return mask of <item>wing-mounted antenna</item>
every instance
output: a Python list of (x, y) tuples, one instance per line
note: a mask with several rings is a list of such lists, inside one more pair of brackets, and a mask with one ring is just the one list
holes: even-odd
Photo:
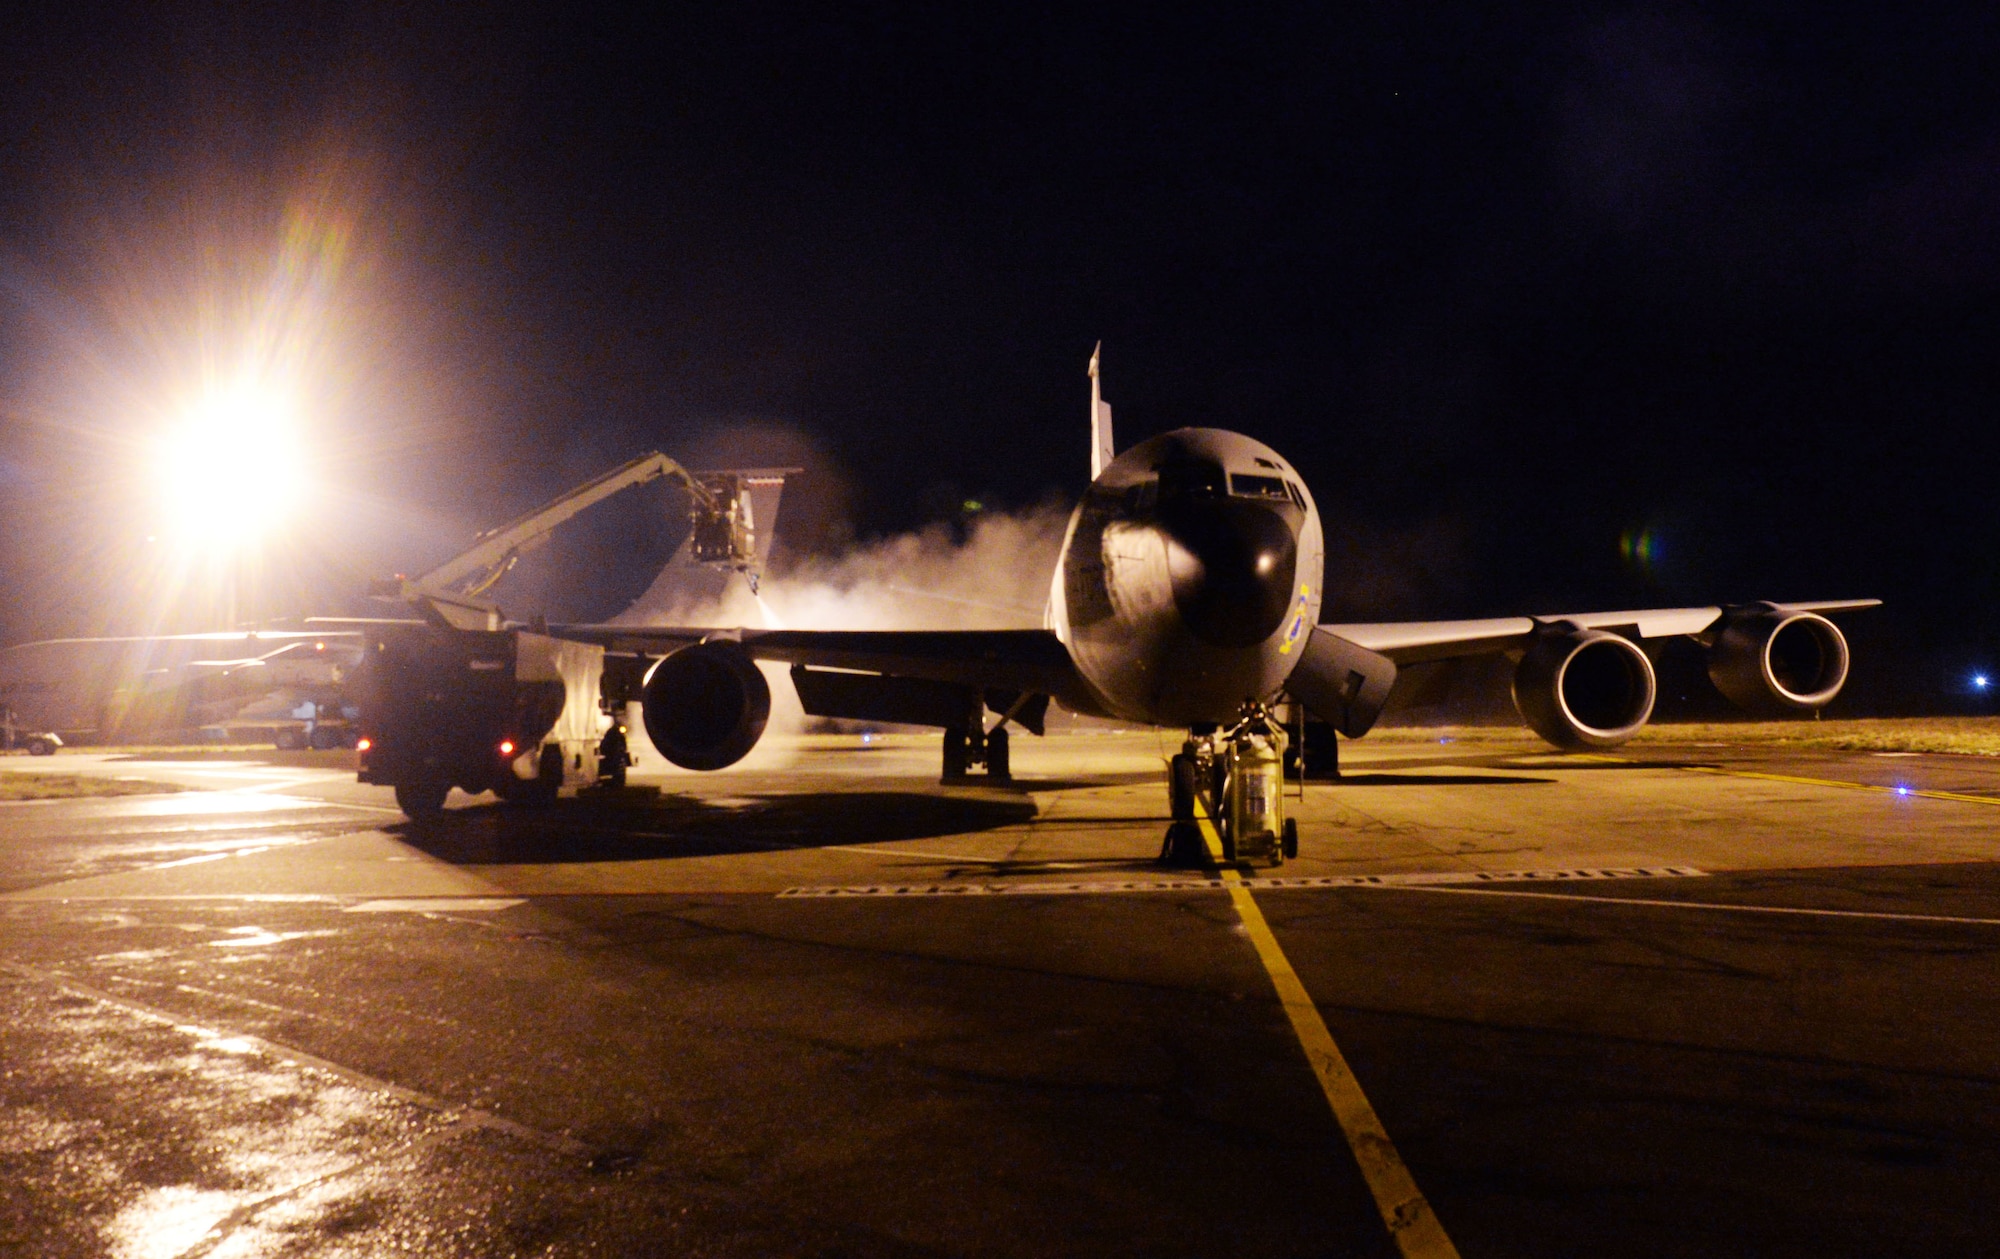
[(1093, 350), (1088, 369), (1091, 385), (1091, 420), (1092, 436), (1091, 459), (1091, 477), (1093, 484), (1113, 460), (1116, 452), (1113, 434), (1111, 405), (1102, 399), (1099, 372), (1101, 345), (1100, 341)]

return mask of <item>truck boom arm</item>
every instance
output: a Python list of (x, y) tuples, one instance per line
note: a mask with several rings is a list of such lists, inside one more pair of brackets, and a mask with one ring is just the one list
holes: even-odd
[(401, 578), (394, 594), (418, 608), (428, 619), (462, 629), (498, 629), (502, 618), (498, 607), (478, 597), (511, 568), (520, 555), (544, 542), (554, 528), (599, 502), (626, 489), (666, 476), (683, 483), (694, 500), (697, 515), (716, 512), (721, 505), (696, 476), (664, 454), (653, 452), (634, 459), (481, 536), (472, 547), (414, 579)]

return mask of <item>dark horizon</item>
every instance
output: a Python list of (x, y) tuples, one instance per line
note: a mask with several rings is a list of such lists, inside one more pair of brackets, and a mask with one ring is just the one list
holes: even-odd
[[(1270, 10), (1210, 18), (1047, 7), (971, 17), (882, 6), (831, 16), (756, 5), (616, 17), (519, 6), (471, 17), (359, 5), (160, 12), (82, 5), (33, 16), (8, 36), (15, 77), (1, 93), (0, 390), (5, 641), (214, 616), (214, 600), (165, 590), (135, 505), (151, 417), (262, 326), (306, 380), (315, 470), (327, 489), (301, 539), (269, 555), (238, 609), (334, 611), (365, 576), (423, 567), (477, 530), (647, 448), (688, 460), (802, 463), (779, 534), (794, 557), (948, 518), (967, 499), (1011, 509), (1078, 495), (1086, 479), (1085, 360), (1099, 339), (1122, 445), (1184, 424), (1239, 428), (1280, 450), (1312, 484), (1329, 524), (1329, 619), (1418, 619), (1608, 607), (1881, 596), (1890, 606), (1857, 618), (1853, 705), (1876, 710), (1962, 706), (1971, 670), (2000, 671), (1996, 396), (2000, 396), (2000, 100), (1989, 80), (2000, 28), (1976, 15), (1729, 6)], [(628, 513), (574, 541), (594, 585), (633, 581)]]

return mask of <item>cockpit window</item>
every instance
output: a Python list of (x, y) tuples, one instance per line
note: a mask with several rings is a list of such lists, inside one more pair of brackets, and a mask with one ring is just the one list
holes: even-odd
[(1242, 497), (1274, 499), (1284, 501), (1290, 498), (1282, 477), (1273, 476), (1233, 473), (1230, 476), (1231, 494)]
[(1170, 502), (1184, 497), (1203, 498), (1218, 498), (1225, 495), (1225, 474), (1219, 464), (1204, 460), (1169, 463), (1159, 468), (1159, 493), (1161, 502)]
[(1304, 496), (1298, 485), (1288, 481), (1286, 487), (1291, 498), (1301, 511), (1305, 511), (1307, 507)]

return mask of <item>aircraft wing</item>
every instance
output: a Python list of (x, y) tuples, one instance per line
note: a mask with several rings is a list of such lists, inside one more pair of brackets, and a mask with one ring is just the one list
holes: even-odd
[[(1728, 611), (1721, 606), (1689, 608), (1647, 609), (1449, 621), (1325, 624), (1317, 628), (1402, 664), (1525, 649), (1539, 627), (1565, 622), (1586, 629), (1622, 631), (1640, 638), (1698, 635), (1712, 628)], [(1878, 599), (1773, 604), (1780, 610), (1825, 613), (1878, 607)]]
[(557, 625), (548, 629), (552, 636), (603, 646), (607, 651), (638, 655), (660, 655), (697, 642), (723, 639), (738, 642), (753, 658), (808, 666), (868, 672), (961, 685), (1012, 689), (1069, 699), (1082, 697), (1084, 686), (1061, 642), (1048, 630), (886, 631), (828, 631), (781, 629), (731, 629), (602, 625)]

